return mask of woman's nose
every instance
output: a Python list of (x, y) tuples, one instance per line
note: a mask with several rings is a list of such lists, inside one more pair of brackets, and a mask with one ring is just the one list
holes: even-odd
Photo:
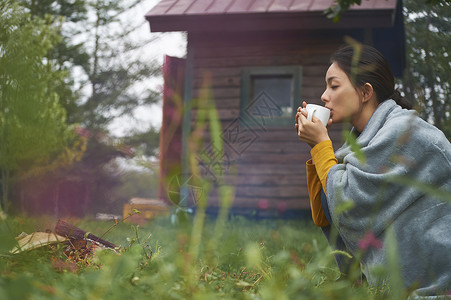
[(321, 99), (324, 103), (328, 102), (328, 96), (326, 92), (328, 91), (326, 89), (321, 96)]

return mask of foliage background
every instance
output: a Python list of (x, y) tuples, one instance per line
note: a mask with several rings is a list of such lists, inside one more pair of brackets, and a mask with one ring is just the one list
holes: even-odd
[[(159, 130), (149, 125), (115, 136), (111, 129), (112, 123), (118, 118), (128, 116), (128, 120), (133, 120), (136, 108), (158, 103), (161, 97), (159, 91), (149, 89), (145, 82), (160, 75), (160, 67), (157, 61), (139, 55), (140, 49), (156, 40), (159, 36), (149, 35), (138, 40), (132, 37), (145, 24), (144, 15), (140, 23), (133, 22), (125, 15), (143, 1), (125, 1), (55, 1), (7, 0), (2, 6), (2, 14), (11, 16), (11, 20), (21, 19), (22, 24), (29, 23), (26, 27), (17, 27), (13, 32), (27, 32), (28, 36), (4, 35), (2, 45), (15, 43), (17, 49), (26, 50), (33, 54), (39, 53), (34, 62), (42, 61), (46, 68), (35, 69), (25, 66), (18, 69), (11, 55), (22, 61), (25, 54), (12, 53), (6, 46), (2, 62), (8, 62), (12, 68), (2, 68), (6, 75), (15, 67), (14, 73), (23, 82), (22, 86), (32, 87), (31, 78), (49, 90), (40, 94), (28, 88), (29, 95), (34, 95), (35, 102), (16, 93), (10, 102), (2, 101), (3, 110), (12, 110), (12, 103), (24, 103), (19, 109), (23, 115), (17, 128), (24, 128), (28, 121), (29, 135), (17, 130), (2, 147), (11, 149), (3, 152), (4, 163), (0, 167), (3, 177), (3, 209), (39, 214), (44, 213), (81, 216), (94, 213), (104, 207), (111, 207), (111, 212), (120, 213), (122, 204), (132, 196), (145, 197), (155, 196), (155, 191), (148, 190), (156, 184), (144, 186), (143, 180), (135, 182), (136, 194), (124, 195), (123, 190), (115, 193), (114, 189), (122, 189), (121, 183), (125, 182), (124, 190), (128, 190), (125, 173), (141, 172), (143, 176), (155, 182), (158, 171), (153, 159), (157, 154), (159, 139)], [(59, 117), (60, 133), (50, 130), (51, 113), (37, 121), (29, 115), (37, 115), (38, 108), (29, 104), (43, 102), (47, 110)], [(41, 162), (31, 158), (21, 163), (20, 168), (7, 166), (6, 161), (15, 163), (13, 158), (25, 154), (23, 149), (28, 150), (26, 155), (40, 158)], [(42, 164), (53, 163), (52, 168), (40, 168), (40, 172), (30, 172)], [(68, 161), (44, 159), (45, 155), (54, 158), (65, 155)], [(6, 78), (3, 83), (18, 92)], [(59, 148), (52, 146), (57, 139), (61, 140)], [(6, 126), (2, 126), (3, 140), (6, 136)], [(12, 137), (20, 142), (14, 145)], [(34, 34), (39, 40), (31, 39)], [(128, 163), (136, 166), (130, 169)], [(31, 176), (22, 176), (23, 172)]]
[[(192, 247), (194, 228), (185, 224), (173, 227), (167, 218), (157, 219), (143, 226), (137, 226), (121, 223), (108, 233), (105, 238), (123, 247), (120, 256), (108, 250), (82, 261), (78, 261), (73, 257), (68, 259), (57, 246), (42, 248), (14, 256), (4, 254), (12, 243), (1, 234), (0, 277), (0, 298), (5, 299), (120, 299), (126, 298), (141, 299), (338, 299), (390, 299), (385, 289), (377, 290), (369, 287), (361, 278), (360, 268), (356, 265), (350, 277), (340, 277), (333, 256), (320, 230), (310, 222), (279, 220), (252, 220), (234, 216), (219, 231), (215, 230), (216, 222), (206, 219), (199, 245), (198, 259), (193, 259)], [(18, 217), (0, 222), (0, 233), (26, 231), (53, 225), (51, 218), (29, 220)], [(110, 227), (111, 223), (81, 220), (73, 222), (75, 225), (99, 236)], [(211, 240), (221, 241), (212, 246)]]
[(451, 55), (450, 51), (451, 37), (451, 4), (447, 1), (435, 1), (427, 5), (423, 1), (415, 0), (403, 0), (404, 7), (406, 38), (407, 66), (403, 78), (402, 84), (407, 98), (413, 101), (421, 117), (439, 128), (451, 139), (451, 124), (450, 81)]
[[(1, 159), (3, 208), (8, 208), (8, 198), (17, 211), (47, 212), (55, 217), (65, 214), (84, 215), (100, 207), (120, 205), (132, 191), (146, 197), (154, 197), (156, 189), (147, 182), (155, 183), (157, 170), (147, 158), (157, 154), (158, 130), (151, 128), (119, 138), (111, 135), (107, 126), (116, 116), (132, 113), (133, 106), (159, 101), (158, 93), (147, 91), (137, 94), (134, 85), (141, 79), (158, 75), (159, 65), (148, 66), (143, 70), (139, 61), (125, 63), (117, 60), (117, 53), (131, 51), (140, 45), (130, 45), (125, 36), (134, 29), (119, 25), (123, 32), (109, 32), (107, 26), (120, 23), (119, 16), (138, 2), (96, 1), (24, 1), (5, 0), (0, 3), (0, 73)], [(321, 232), (309, 222), (280, 220), (250, 220), (234, 217), (227, 219), (227, 209), (213, 222), (200, 210), (193, 219), (174, 225), (167, 218), (156, 220), (142, 227), (121, 223), (105, 237), (124, 248), (121, 256), (107, 251), (82, 261), (67, 256), (59, 246), (43, 248), (16, 256), (7, 253), (14, 244), (14, 237), (23, 232), (52, 230), (55, 219), (49, 216), (33, 219), (19, 215), (6, 218), (0, 213), (0, 299), (122, 299), (126, 297), (174, 299), (186, 298), (275, 299), (403, 299), (406, 292), (401, 285), (393, 285), (394, 291), (370, 288), (362, 279), (359, 266), (355, 265), (349, 277), (339, 276), (332, 254)], [(406, 0), (406, 22), (409, 64), (403, 84), (407, 95), (412, 96), (424, 117), (446, 131), (449, 125), (449, 72), (445, 72), (449, 63), (449, 2), (431, 1), (425, 6), (423, 1)], [(117, 163), (117, 158), (137, 157), (149, 171), (145, 177), (137, 170), (124, 172)], [(113, 224), (73, 219), (73, 224), (101, 236)], [(13, 132), (17, 148), (34, 150), (12, 152), (5, 147), (9, 132)], [(389, 269), (380, 271), (396, 274), (397, 267), (395, 254)], [(49, 118), (30, 118), (36, 111)], [(23, 137), (36, 142), (35, 147), (29, 147)], [(37, 106), (24, 105), (25, 100), (34, 102)], [(113, 43), (120, 36), (122, 44)], [(22, 54), (9, 50), (11, 46)], [(68, 159), (76, 163), (64, 164)], [(213, 110), (209, 117), (215, 118)]]
[[(59, 215), (69, 214), (82, 216), (100, 211), (106, 206), (112, 213), (120, 213), (122, 204), (132, 197), (155, 197), (156, 193), (153, 189), (158, 179), (158, 157), (159, 129), (148, 126), (116, 136), (111, 131), (111, 124), (120, 117), (133, 117), (136, 107), (158, 103), (161, 99), (160, 91), (148, 89), (144, 83), (153, 78), (162, 78), (158, 62), (135, 55), (143, 46), (155, 42), (155, 36), (150, 34), (137, 41), (131, 38), (137, 28), (146, 23), (133, 24), (124, 16), (143, 2), (138, 0), (121, 1), (95, 0), (47, 0), (43, 1), (23, 0), (2, 0), (2, 26), (0, 50), (2, 95), (1, 112), (1, 150), (0, 168), (2, 172), (2, 209)], [(404, 77), (398, 81), (407, 98), (413, 101), (421, 116), (441, 129), (450, 137), (449, 68), (451, 64), (449, 52), (450, 34), (450, 1), (404, 0), (407, 59), (407, 67)], [(339, 17), (356, 0), (338, 0), (329, 17)], [(151, 181), (150, 186), (132, 175), (139, 171)], [(39, 111), (45, 118), (30, 118)], [(13, 111), (17, 112), (17, 119), (7, 117)], [(8, 76), (15, 76), (17, 85), (12, 84)], [(23, 53), (10, 51), (12, 45)], [(133, 163), (137, 168), (123, 167)], [(27, 85), (29, 89), (16, 88)], [(133, 189), (137, 194), (129, 194)], [(29, 105), (32, 100), (36, 106)]]

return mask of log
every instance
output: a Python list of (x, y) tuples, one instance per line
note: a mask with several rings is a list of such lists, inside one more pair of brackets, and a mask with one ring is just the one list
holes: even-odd
[(93, 234), (87, 232), (79, 228), (60, 219), (59, 219), (55, 227), (55, 233), (61, 236), (66, 237), (70, 239), (77, 240), (87, 240), (97, 244), (100, 244), (108, 248), (115, 249), (118, 247), (110, 242), (100, 238)]

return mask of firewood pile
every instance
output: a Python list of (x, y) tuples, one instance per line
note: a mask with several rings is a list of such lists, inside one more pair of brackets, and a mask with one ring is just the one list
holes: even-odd
[(55, 227), (55, 233), (61, 236), (65, 237), (74, 242), (78, 243), (82, 241), (86, 242), (88, 241), (98, 246), (106, 248), (113, 249), (113, 250), (118, 247), (112, 243), (85, 231), (64, 221), (60, 219), (57, 223)]
[(75, 226), (60, 219), (57, 223), (53, 232), (35, 232), (31, 234), (23, 233), (16, 237), (17, 245), (9, 252), (12, 254), (18, 254), (38, 248), (46, 246), (50, 247), (61, 246), (64, 254), (63, 258), (56, 258), (52, 263), (56, 270), (63, 269), (73, 271), (78, 269), (75, 264), (85, 262), (94, 255), (98, 249), (109, 249), (116, 252), (119, 250), (118, 246), (91, 233), (85, 231)]

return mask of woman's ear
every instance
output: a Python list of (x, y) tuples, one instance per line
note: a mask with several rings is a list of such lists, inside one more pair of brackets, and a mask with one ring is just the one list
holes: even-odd
[(363, 102), (368, 102), (374, 95), (374, 91), (372, 85), (369, 83), (365, 83), (361, 88), (362, 93), (363, 97)]

